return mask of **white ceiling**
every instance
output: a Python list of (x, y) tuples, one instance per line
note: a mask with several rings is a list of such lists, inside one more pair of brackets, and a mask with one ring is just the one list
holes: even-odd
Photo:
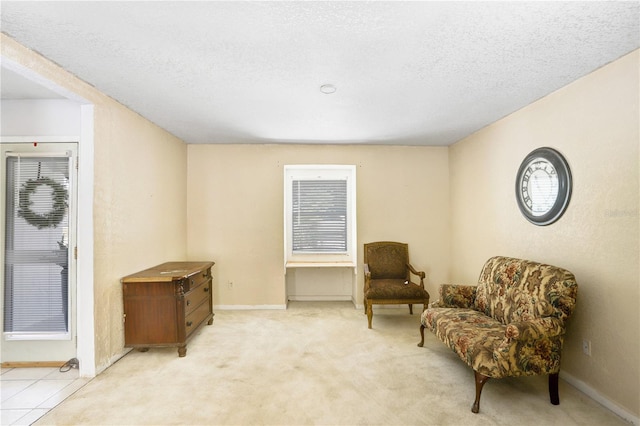
[[(351, 143), (425, 145), (448, 145), (640, 47), (640, 2), (594, 1), (550, 2), (354, 2), (346, 1), (296, 2), (131, 1), (127, 2), (1, 2), (1, 30), (188, 143)], [(2, 98), (32, 97), (21, 84), (19, 76), (2, 72)], [(337, 90), (332, 94), (321, 93), (320, 86), (331, 83)]]

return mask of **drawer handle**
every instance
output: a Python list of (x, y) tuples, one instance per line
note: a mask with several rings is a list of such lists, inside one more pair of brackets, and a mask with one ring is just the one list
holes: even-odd
[(209, 292), (209, 287), (204, 287), (204, 292)]
[(191, 303), (191, 301), (189, 300), (188, 301), (187, 299), (186, 304), (188, 307)]
[(192, 321), (188, 321), (186, 324), (188, 328), (189, 327), (192, 326), (193, 322), (192, 324)]

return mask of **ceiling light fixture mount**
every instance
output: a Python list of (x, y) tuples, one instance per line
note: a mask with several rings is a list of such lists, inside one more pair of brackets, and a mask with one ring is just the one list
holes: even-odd
[(320, 86), (320, 91), (325, 94), (331, 94), (335, 92), (336, 92), (337, 89), (335, 85), (331, 84), (322, 84), (324, 85)]

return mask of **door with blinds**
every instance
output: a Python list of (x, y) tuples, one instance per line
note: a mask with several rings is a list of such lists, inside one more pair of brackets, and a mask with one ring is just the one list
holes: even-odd
[(28, 143), (8, 144), (2, 143), (2, 266), (2, 362), (62, 362), (76, 357), (75, 304), (76, 295), (75, 286), (76, 190), (76, 172), (77, 144), (65, 143)]

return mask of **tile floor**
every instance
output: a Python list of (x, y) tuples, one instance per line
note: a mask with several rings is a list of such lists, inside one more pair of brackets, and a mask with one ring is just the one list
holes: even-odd
[(1, 399), (0, 406), (1, 416), (0, 425), (30, 425), (91, 380), (87, 378), (79, 378), (78, 369), (71, 369), (66, 372), (60, 372), (58, 368), (2, 368), (0, 376), (0, 393)]

